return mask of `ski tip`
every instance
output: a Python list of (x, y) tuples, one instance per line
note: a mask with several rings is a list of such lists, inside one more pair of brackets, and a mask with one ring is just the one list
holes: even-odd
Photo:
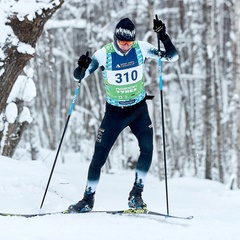
[(193, 216), (184, 217), (180, 216), (166, 215), (165, 218), (169, 218), (182, 219), (190, 220), (194, 218)]
[(63, 211), (60, 213), (67, 214), (72, 213), (68, 210), (69, 209)]

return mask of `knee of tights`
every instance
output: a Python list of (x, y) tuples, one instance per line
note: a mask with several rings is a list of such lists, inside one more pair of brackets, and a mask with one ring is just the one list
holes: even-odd
[(152, 154), (153, 150), (153, 138), (152, 131), (149, 130), (147, 131), (142, 132), (139, 136), (139, 142), (140, 152), (144, 154)]
[(109, 151), (106, 147), (97, 145), (96, 144), (94, 154), (90, 165), (91, 167), (97, 169), (102, 167), (105, 163), (108, 156)]

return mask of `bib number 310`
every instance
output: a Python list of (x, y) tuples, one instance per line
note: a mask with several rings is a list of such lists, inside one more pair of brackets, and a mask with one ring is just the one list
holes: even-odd
[(107, 75), (107, 80), (109, 84), (117, 86), (121, 85), (125, 86), (126, 85), (134, 84), (142, 80), (143, 76), (143, 67), (144, 66), (140, 65), (139, 66), (128, 69), (118, 70), (108, 70), (106, 71)]
[(115, 79), (116, 83), (120, 84), (123, 83), (128, 83), (132, 81), (136, 81), (138, 77), (138, 72), (135, 70), (131, 71), (133, 72), (129, 72), (123, 73), (125, 74), (119, 73), (115, 74), (116, 80)]

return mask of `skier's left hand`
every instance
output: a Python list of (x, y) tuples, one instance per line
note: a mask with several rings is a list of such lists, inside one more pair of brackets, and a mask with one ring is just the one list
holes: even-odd
[(156, 14), (156, 19), (153, 20), (153, 29), (158, 35), (160, 39), (160, 40), (164, 40), (166, 37), (166, 27), (164, 23), (163, 24), (162, 20), (159, 20)]

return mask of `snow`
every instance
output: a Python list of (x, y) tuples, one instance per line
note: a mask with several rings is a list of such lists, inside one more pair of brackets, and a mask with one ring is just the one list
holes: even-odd
[(33, 119), (31, 115), (30, 111), (28, 107), (23, 107), (23, 109), (19, 116), (19, 122), (22, 123), (26, 122), (30, 123), (34, 120)]
[[(20, 21), (23, 21), (25, 17), (31, 22), (36, 16), (36, 14), (41, 14), (43, 10), (50, 9), (54, 7), (54, 5), (59, 5), (60, 1), (58, 0), (40, 0), (42, 1), (36, 0), (23, 0), (19, 1), (13, 0), (0, 0), (0, 27), (1, 31), (0, 38), (0, 66), (3, 66), (4, 61), (7, 56), (5, 54), (3, 50), (4, 45), (8, 42), (15, 46), (17, 46), (17, 50), (21, 53), (26, 53), (31, 55), (35, 53), (35, 49), (31, 46), (27, 44), (20, 42), (13, 32), (12, 28), (5, 23), (9, 21), (8, 19), (13, 15), (17, 16)], [(0, 76), (4, 73), (4, 69), (1, 69)]]
[(40, 0), (42, 1), (36, 0), (23, 0), (19, 1), (13, 0), (3, 0), (0, 2), (4, 5), (5, 9), (5, 12), (7, 12), (9, 17), (10, 16), (13, 15), (13, 14), (17, 16), (20, 21), (24, 19), (24, 17), (27, 17), (30, 21), (34, 19), (36, 15), (37, 14), (41, 14), (43, 9), (44, 10), (50, 9), (55, 5), (53, 4), (57, 5), (59, 4), (59, 0)]
[(6, 107), (5, 113), (6, 115), (7, 121), (12, 124), (13, 123), (14, 123), (17, 117), (18, 113), (17, 105), (14, 103), (13, 102), (9, 103)]
[(8, 98), (7, 102), (9, 103), (17, 100), (18, 99), (28, 102), (32, 101), (35, 96), (36, 96), (36, 87), (34, 81), (33, 82), (32, 78), (29, 78), (26, 76), (20, 75), (17, 79), (13, 86), (12, 90)]
[[(117, 240), (128, 239), (181, 240), (238, 240), (240, 233), (239, 225), (240, 219), (240, 192), (236, 190), (229, 190), (226, 185), (212, 181), (193, 178), (174, 178), (168, 180), (170, 214), (182, 216), (194, 215), (194, 219), (188, 220), (165, 219), (160, 217), (148, 217), (120, 216), (104, 214), (60, 215), (54, 215), (27, 219), (15, 217), (0, 217), (0, 224), (1, 228), (0, 235), (0, 240), (46, 240), (50, 239), (67, 240), (84, 239), (105, 240), (112, 239)], [(42, 198), (53, 163), (54, 155), (43, 161), (15, 160), (0, 156), (0, 212), (23, 213), (38, 213)], [(81, 162), (78, 155), (65, 155), (66, 163), (57, 162), (45, 201), (41, 212), (48, 212), (64, 210), (71, 204), (79, 200), (82, 196), (85, 185), (88, 166), (85, 162)], [(101, 180), (96, 195), (95, 210), (108, 210), (125, 209), (127, 205), (127, 197), (132, 185), (134, 177), (134, 171), (113, 169), (110, 174), (102, 173)], [(143, 198), (148, 204), (149, 209), (165, 213), (166, 209), (165, 196), (165, 184), (149, 174), (145, 187)]]
[[(7, 101), (8, 104), (6, 108), (5, 113), (7, 120), (10, 123), (14, 123), (16, 119), (18, 116), (18, 112), (17, 105), (14, 103), (18, 100), (21, 100), (28, 103), (32, 101), (36, 95), (36, 87), (34, 82), (32, 78), (31, 78), (33, 73), (31, 69), (29, 69), (25, 68), (24, 70), (28, 76), (21, 75), (19, 76), (14, 84)], [(19, 120), (18, 121), (22, 123), (26, 121), (26, 122), (31, 123), (33, 119), (32, 120), (31, 114), (29, 108), (24, 106), (22, 111), (19, 116)]]
[(18, 52), (20, 53), (33, 55), (35, 53), (35, 49), (32, 47), (31, 46), (31, 45), (24, 43), (19, 43), (17, 49)]

